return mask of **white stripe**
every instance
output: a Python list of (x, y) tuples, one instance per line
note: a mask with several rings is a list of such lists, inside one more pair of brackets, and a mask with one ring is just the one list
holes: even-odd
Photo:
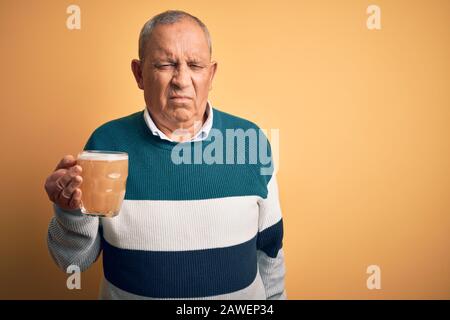
[(277, 176), (273, 175), (270, 180), (267, 186), (268, 190), (268, 194), (266, 199), (260, 199), (259, 203), (260, 207), (259, 220), (259, 231), (262, 231), (277, 223), (282, 217), (279, 199), (278, 187), (276, 177)]
[(105, 238), (111, 245), (125, 249), (153, 251), (180, 251), (227, 247), (240, 244), (253, 238), (258, 232), (259, 202), (261, 198), (257, 196), (239, 196), (201, 200), (163, 201), (147, 200), (124, 200), (120, 213), (115, 218), (101, 218)]

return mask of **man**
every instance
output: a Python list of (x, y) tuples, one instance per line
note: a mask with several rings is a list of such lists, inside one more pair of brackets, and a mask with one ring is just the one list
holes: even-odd
[[(83, 271), (94, 263), (102, 251), (104, 275), (102, 282), (100, 298), (108, 299), (286, 299), (284, 282), (285, 272), (282, 244), (283, 228), (276, 181), (273, 171), (263, 174), (261, 161), (246, 163), (230, 161), (240, 157), (239, 150), (251, 159), (254, 147), (225, 149), (227, 161), (216, 157), (224, 150), (214, 143), (223, 138), (227, 147), (232, 142), (230, 136), (222, 136), (230, 130), (239, 130), (248, 133), (259, 129), (255, 124), (213, 108), (207, 98), (218, 64), (211, 60), (211, 40), (206, 26), (196, 17), (181, 11), (167, 11), (154, 17), (145, 24), (139, 37), (139, 60), (132, 60), (132, 70), (139, 88), (143, 90), (146, 104), (145, 110), (107, 123), (96, 129), (87, 142), (84, 150), (109, 150), (124, 151), (129, 154), (129, 171), (125, 198), (119, 216), (112, 218), (100, 218), (81, 214), (81, 168), (72, 156), (64, 157), (46, 181), (45, 188), (53, 205), (55, 215), (50, 222), (48, 234), (48, 248), (55, 262), (64, 270), (70, 265), (78, 265)], [(175, 163), (174, 150), (180, 146), (186, 147), (184, 156), (199, 149), (201, 155), (210, 155), (214, 161)], [(265, 139), (259, 137), (258, 146)]]

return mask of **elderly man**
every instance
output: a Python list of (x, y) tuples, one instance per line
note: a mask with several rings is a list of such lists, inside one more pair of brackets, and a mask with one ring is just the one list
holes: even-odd
[[(213, 141), (224, 138), (223, 145), (230, 145), (229, 136), (220, 136), (228, 130), (250, 131), (260, 129), (251, 122), (231, 115), (212, 107), (208, 96), (218, 63), (211, 61), (211, 40), (207, 28), (198, 18), (181, 11), (167, 11), (154, 17), (144, 25), (139, 37), (139, 60), (133, 60), (131, 65), (138, 87), (143, 90), (146, 104), (145, 110), (109, 122), (94, 130), (84, 149), (122, 151), (129, 153), (129, 170), (125, 198), (119, 215), (113, 218), (91, 216), (81, 213), (81, 168), (72, 156), (65, 156), (46, 181), (45, 188), (54, 208), (54, 215), (48, 229), (48, 248), (55, 262), (64, 270), (70, 265), (77, 265), (84, 271), (103, 253), (103, 276), (100, 299), (285, 299), (285, 271), (282, 245), (283, 227), (276, 180), (273, 170), (263, 174), (261, 162), (224, 161), (215, 156), (225, 151), (227, 160), (239, 158), (239, 149), (250, 159), (255, 150), (252, 146), (223, 150)], [(213, 160), (199, 163), (174, 163), (173, 150), (179, 145), (190, 147), (204, 155), (215, 148)], [(256, 136), (260, 147), (264, 137)], [(270, 145), (266, 145), (270, 156)]]

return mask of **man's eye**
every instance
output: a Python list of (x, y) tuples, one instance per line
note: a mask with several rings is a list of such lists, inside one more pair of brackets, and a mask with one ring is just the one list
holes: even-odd
[(189, 67), (196, 70), (201, 69), (204, 67), (198, 64), (190, 64)]
[(159, 69), (168, 69), (176, 66), (175, 65), (174, 63), (167, 63), (165, 64), (156, 64), (155, 67)]

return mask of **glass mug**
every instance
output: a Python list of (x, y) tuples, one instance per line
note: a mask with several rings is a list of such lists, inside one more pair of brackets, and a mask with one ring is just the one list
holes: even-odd
[(128, 154), (123, 152), (92, 150), (87, 150), (78, 154), (77, 163), (82, 167), (82, 171), (81, 175), (83, 179), (80, 188), (82, 192), (81, 205), (81, 211), (85, 214), (104, 217), (115, 217), (120, 211), (125, 194), (126, 182), (128, 175)]

